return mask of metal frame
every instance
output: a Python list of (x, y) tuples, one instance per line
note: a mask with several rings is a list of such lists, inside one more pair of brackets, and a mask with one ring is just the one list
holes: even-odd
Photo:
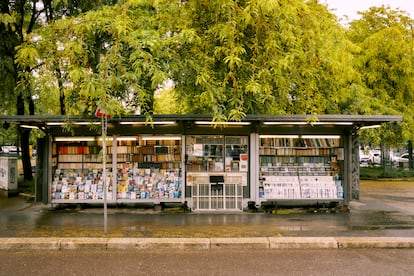
[[(241, 211), (243, 207), (243, 198), (242, 189), (243, 185), (240, 183), (196, 183), (193, 185), (192, 196), (192, 201), (196, 211), (209, 211), (214, 210), (218, 211), (233, 210)], [(234, 199), (234, 206), (228, 206), (228, 199)], [(229, 188), (233, 185), (234, 194), (228, 194)], [(215, 185), (222, 185), (222, 189), (213, 189)], [(219, 192), (217, 191), (221, 190), (221, 192), (214, 194), (213, 191)], [(200, 194), (204, 192), (207, 194)], [(202, 208), (207, 207), (209, 208)]]

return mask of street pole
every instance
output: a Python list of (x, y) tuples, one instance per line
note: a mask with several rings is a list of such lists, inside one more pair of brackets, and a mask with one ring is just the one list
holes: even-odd
[(107, 234), (107, 180), (106, 159), (106, 144), (107, 124), (107, 116), (102, 116), (102, 143), (103, 151), (102, 149), (103, 154), (102, 158), (103, 166), (103, 182), (104, 202), (104, 233)]
[(108, 187), (107, 178), (106, 159), (107, 155), (106, 141), (107, 131), (107, 122), (109, 117), (110, 119), (110, 114), (106, 112), (105, 108), (102, 111), (99, 107), (95, 112), (95, 116), (99, 117), (101, 118), (102, 130), (102, 152), (103, 174), (103, 183), (104, 205), (104, 233), (107, 234), (107, 191)]

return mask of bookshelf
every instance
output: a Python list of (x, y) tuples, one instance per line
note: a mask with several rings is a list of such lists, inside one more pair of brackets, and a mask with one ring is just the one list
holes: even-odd
[(342, 139), (339, 137), (332, 138), (332, 137), (305, 138), (295, 137), (270, 137), (266, 136), (260, 138), (259, 151), (260, 178), (259, 193), (259, 199), (264, 200), (285, 199), (289, 200), (300, 199), (339, 199), (343, 198), (343, 190), (341, 180), (341, 173), (343, 169), (344, 152)]
[(181, 171), (178, 169), (170, 169), (166, 170), (154, 167), (145, 169), (136, 166), (125, 169), (118, 169), (117, 174), (117, 200), (139, 200), (162, 199), (166, 199), (170, 200), (179, 199), (181, 196), (182, 185), (181, 180)]
[[(53, 202), (74, 202), (78, 201), (99, 202), (103, 200), (104, 194), (104, 184), (102, 160), (102, 142), (98, 139), (87, 138), (88, 141), (55, 141), (52, 145), (52, 154), (53, 170), (51, 190), (51, 197)], [(110, 169), (107, 169), (107, 196), (108, 200), (112, 200), (112, 192), (113, 188), (111, 183), (112, 173)], [(111, 161), (107, 159), (107, 164)]]
[[(181, 168), (181, 137), (175, 137), (167, 136), (138, 136), (109, 138), (107, 142), (107, 199), (111, 201), (137, 201), (158, 199), (169, 200), (176, 200), (182, 197)], [(53, 166), (52, 175), (51, 196), (52, 202), (100, 202), (103, 198), (103, 186), (102, 144), (98, 137), (92, 141), (55, 141), (52, 145), (52, 158)]]
[(176, 138), (172, 137), (168, 139), (163, 140), (162, 137), (157, 137), (153, 138), (149, 137), (145, 137), (145, 139), (141, 138), (136, 148), (136, 153), (134, 161), (139, 163), (141, 168), (145, 168), (148, 166), (152, 166), (159, 167), (162, 169), (179, 169), (181, 166), (181, 149), (182, 151), (181, 142), (181, 138)]
[[(102, 169), (94, 169), (90, 170), (86, 169), (56, 169), (53, 178), (51, 192), (51, 196), (52, 200), (57, 201), (102, 201), (104, 198), (104, 181)], [(111, 182), (112, 173), (108, 172), (106, 181), (107, 185), (107, 199), (112, 201), (112, 192), (113, 188)]]
[(102, 160), (101, 156), (102, 144), (98, 141), (80, 141), (78, 142), (56, 142), (53, 146), (53, 151), (52, 156), (55, 160), (55, 165), (60, 164), (57, 166), (61, 169), (101, 169)]
[(128, 164), (133, 162), (133, 157), (136, 153), (136, 138), (134, 137), (130, 137), (126, 138), (117, 138), (114, 142), (113, 140), (114, 146), (108, 147), (107, 154), (108, 152), (108, 159), (111, 160), (114, 158), (113, 154), (115, 153), (116, 155), (117, 167), (122, 167), (124, 163), (125, 164)]
[(181, 153), (181, 137), (165, 136), (140, 136), (134, 141), (122, 142), (118, 140), (117, 151), (117, 172), (116, 176), (117, 182), (117, 199), (122, 201), (137, 200), (176, 200), (182, 197), (182, 189), (181, 166), (182, 162)]

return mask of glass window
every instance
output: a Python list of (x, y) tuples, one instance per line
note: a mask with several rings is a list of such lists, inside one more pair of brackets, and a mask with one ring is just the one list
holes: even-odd
[(225, 172), (223, 171), (233, 172), (248, 171), (248, 137), (240, 136), (187, 136), (186, 157), (187, 171), (192, 172)]

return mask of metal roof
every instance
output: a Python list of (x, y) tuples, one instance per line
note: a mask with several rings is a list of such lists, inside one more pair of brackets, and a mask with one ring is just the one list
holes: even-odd
[[(119, 116), (108, 119), (108, 133), (116, 133), (124, 135), (132, 133), (202, 133), (245, 134), (253, 132), (262, 133), (269, 133), (276, 130), (285, 133), (317, 133), (330, 134), (335, 133), (339, 134), (353, 130), (357, 130), (363, 127), (370, 127), (386, 123), (397, 122), (402, 121), (402, 116), (388, 115), (344, 115), (340, 114), (328, 115), (248, 115), (240, 122), (225, 123), (219, 127), (213, 123), (211, 125), (212, 116), (205, 114), (170, 114), (166, 115), (152, 115), (152, 122), (147, 122), (147, 117), (144, 115), (133, 115)], [(98, 124), (102, 118), (94, 117), (85, 118), (80, 116), (40, 115), (26, 116), (0, 116), (0, 121), (2, 125), (6, 122), (40, 128), (44, 131), (53, 135), (64, 135), (63, 127), (66, 123), (76, 128), (75, 135), (84, 135), (95, 131), (89, 129), (92, 124)], [(68, 133), (65, 135), (72, 135)]]
[[(252, 115), (248, 114), (242, 121), (250, 121), (252, 122), (259, 121), (304, 122), (315, 117), (321, 122), (351, 122), (355, 124), (374, 124), (401, 121), (403, 116), (393, 115), (348, 115), (336, 114), (330, 115), (326, 114), (322, 115)], [(79, 122), (100, 121), (100, 118), (96, 117), (92, 117), (70, 116), (70, 117), (59, 115), (0, 115), (0, 122), (9, 122), (30, 123), (37, 124), (35, 123), (57, 122), (66, 121)], [(208, 120), (212, 119), (212, 115), (202, 114), (170, 114), (162, 115), (156, 114), (152, 116), (154, 121), (169, 120), (185, 121)], [(126, 115), (109, 119), (109, 121), (125, 121), (129, 120), (146, 122), (146, 115)]]

